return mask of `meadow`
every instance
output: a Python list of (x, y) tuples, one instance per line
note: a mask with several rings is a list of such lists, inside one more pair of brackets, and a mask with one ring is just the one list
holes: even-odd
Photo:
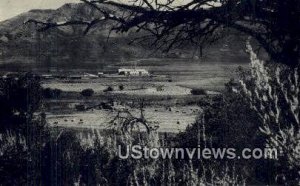
[[(42, 88), (58, 89), (62, 91), (61, 97), (54, 99), (47, 99), (45, 103), (46, 106), (44, 110), (47, 114), (47, 120), (51, 126), (82, 128), (92, 128), (105, 129), (110, 120), (118, 113), (119, 107), (126, 109), (133, 113), (138, 113), (140, 104), (143, 103), (145, 112), (145, 117), (158, 125), (158, 131), (167, 132), (179, 132), (184, 131), (186, 127), (194, 123), (201, 109), (198, 103), (208, 97), (213, 97), (219, 94), (224, 90), (224, 86), (230, 79), (235, 77), (238, 64), (208, 64), (191, 61), (167, 61), (164, 65), (163, 61), (152, 60), (151, 62), (140, 60), (138, 68), (145, 68), (151, 73), (152, 77), (125, 77), (113, 75), (115, 72), (104, 71), (107, 76), (91, 79), (69, 80), (71, 79), (56, 79), (46, 80), (42, 82)], [(97, 107), (101, 102), (112, 103), (114, 109), (110, 110), (100, 109)], [(85, 89), (92, 89), (95, 93), (89, 97), (85, 97), (80, 94)], [(74, 108), (79, 104), (94, 108), (86, 111), (79, 111)], [(191, 89), (199, 89), (204, 90), (204, 95), (192, 95)], [(129, 64), (118, 64), (114, 69), (125, 67), (130, 68)], [(68, 71), (65, 74), (77, 74), (78, 70)], [(104, 92), (109, 86), (114, 91)], [(96, 73), (95, 71), (89, 72)]]

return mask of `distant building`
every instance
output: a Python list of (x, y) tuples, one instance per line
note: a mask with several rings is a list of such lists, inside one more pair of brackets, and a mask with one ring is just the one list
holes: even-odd
[(104, 72), (98, 72), (97, 75), (98, 73), (98, 77), (103, 77), (104, 76)]
[(132, 76), (149, 76), (150, 74), (147, 70), (143, 69), (129, 69), (121, 68), (123, 69), (119, 69), (118, 72), (119, 75)]
[(82, 79), (82, 76), (80, 75), (70, 75), (69, 78), (72, 79)]
[(84, 73), (82, 74), (73, 74), (68, 76), (68, 78), (76, 80), (77, 78), (77, 80), (82, 79), (94, 79), (98, 78), (98, 76), (93, 74), (88, 73)]
[(42, 74), (41, 77), (43, 79), (54, 79), (53, 75), (49, 74)]
[(94, 79), (98, 78), (98, 76), (93, 74), (88, 73), (84, 73), (83, 77), (86, 78), (90, 79)]

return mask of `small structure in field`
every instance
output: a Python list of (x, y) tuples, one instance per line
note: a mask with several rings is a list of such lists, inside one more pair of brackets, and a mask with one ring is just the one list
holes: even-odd
[(150, 74), (147, 70), (143, 69), (138, 69), (132, 68), (134, 69), (128, 69), (122, 68), (118, 70), (118, 74), (120, 75), (131, 76), (149, 76)]
[(97, 73), (98, 77), (104, 77), (105, 73), (104, 75), (104, 72), (99, 72)]
[(43, 79), (54, 79), (53, 75), (49, 74), (42, 74), (40, 77)]
[(84, 73), (83, 77), (89, 79), (95, 79), (99, 77), (100, 76), (88, 73)]
[(77, 79), (82, 79), (82, 76), (80, 75), (70, 75), (69, 78), (74, 80)]

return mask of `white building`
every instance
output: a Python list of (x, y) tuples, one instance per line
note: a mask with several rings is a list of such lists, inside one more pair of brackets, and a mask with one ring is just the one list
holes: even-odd
[(143, 69), (129, 69), (121, 68), (123, 69), (119, 69), (118, 72), (119, 75), (132, 76), (149, 76), (150, 74), (147, 70)]

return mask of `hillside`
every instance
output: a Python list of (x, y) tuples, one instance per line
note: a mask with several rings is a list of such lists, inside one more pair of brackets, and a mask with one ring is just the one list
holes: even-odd
[[(90, 31), (87, 35), (83, 35), (83, 27), (79, 26), (69, 26), (51, 29), (45, 32), (37, 32), (34, 24), (23, 24), (29, 19), (34, 19), (43, 21), (60, 22), (70, 20), (89, 20), (96, 17), (102, 17), (97, 11), (84, 4), (67, 4), (55, 10), (32, 10), (0, 23), (0, 63), (15, 64), (26, 63), (35, 66), (39, 65), (44, 66), (56, 64), (63, 64), (70, 67), (77, 64), (90, 63), (95, 63), (99, 65), (107, 65), (111, 63), (137, 58), (186, 58), (190, 59), (193, 55), (194, 49), (190, 47), (185, 47), (172, 51), (168, 54), (164, 54), (160, 52), (153, 53), (153, 50), (144, 45), (135, 44), (131, 45), (127, 44), (137, 35), (133, 31), (126, 34), (114, 33), (111, 34), (109, 40), (107, 40), (109, 29), (113, 23), (109, 21), (99, 24)], [(207, 61), (222, 62), (247, 62), (247, 57), (243, 51), (243, 44), (239, 38), (232, 37), (206, 49), (205, 53)], [(122, 12), (114, 8), (108, 7), (102, 7), (109, 11), (115, 13)]]

